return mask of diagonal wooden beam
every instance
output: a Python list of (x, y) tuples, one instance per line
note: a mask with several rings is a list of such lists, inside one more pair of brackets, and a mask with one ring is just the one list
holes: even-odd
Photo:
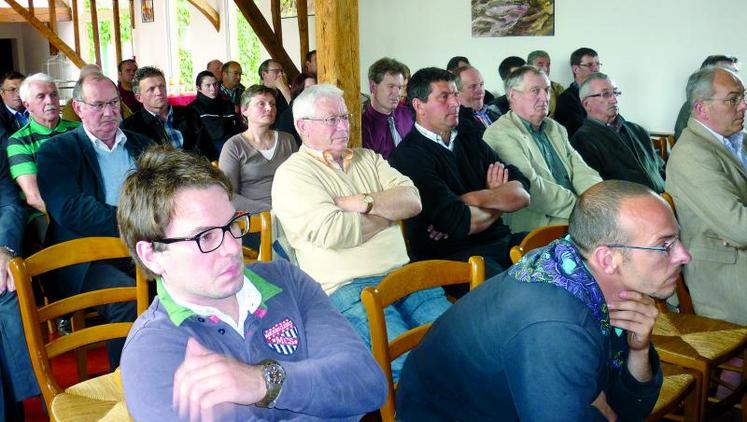
[(205, 0), (188, 0), (188, 2), (194, 6), (199, 12), (203, 14), (214, 27), (216, 31), (220, 31), (220, 16), (218, 12)]
[(276, 38), (274, 33), (253, 0), (235, 0), (236, 5), (252, 28), (267, 51), (270, 53), (271, 57), (282, 65), (289, 80), (291, 80), (297, 76), (299, 72), (296, 66), (290, 58), (282, 45)]
[(86, 65), (85, 61), (68, 45), (54, 33), (42, 22), (40, 20), (33, 16), (22, 6), (17, 3), (16, 0), (4, 0), (14, 11), (20, 15), (39, 32), (51, 43), (73, 62), (77, 66), (81, 68)]

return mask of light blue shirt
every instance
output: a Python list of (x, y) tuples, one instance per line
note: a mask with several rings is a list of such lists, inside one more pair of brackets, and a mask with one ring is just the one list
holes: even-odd
[(96, 137), (85, 128), (84, 129), (87, 135), (92, 142), (99, 166), (104, 185), (105, 195), (105, 202), (109, 205), (116, 207), (118, 204), (120, 191), (126, 177), (131, 170), (135, 168), (135, 161), (130, 155), (125, 146), (127, 140), (126, 135), (119, 128), (115, 137), (115, 143), (111, 149), (102, 141)]
[(733, 154), (742, 165), (744, 169), (747, 169), (747, 156), (745, 152), (743, 144), (744, 140), (744, 132), (740, 131), (727, 138), (716, 132), (698, 120), (695, 120), (711, 133), (725, 146), (728, 151)]

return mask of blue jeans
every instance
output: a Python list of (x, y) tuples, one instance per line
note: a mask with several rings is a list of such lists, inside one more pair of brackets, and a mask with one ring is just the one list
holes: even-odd
[(6, 291), (0, 294), (0, 418), (15, 406), (15, 403), (40, 394), (39, 388), (31, 364), (18, 306), (18, 300), (15, 292)]
[[(443, 289), (439, 287), (415, 292), (385, 308), (384, 313), (387, 329), (388, 340), (390, 341), (412, 328), (432, 322), (450, 307), (451, 303), (445, 297)], [(367, 315), (360, 298), (362, 290), (366, 287), (378, 285), (383, 276), (356, 278), (349, 283), (337, 289), (330, 297), (332, 303), (351, 324), (354, 329), (370, 349), (371, 342)], [(394, 381), (397, 382), (407, 354), (404, 354), (391, 363), (392, 372)]]

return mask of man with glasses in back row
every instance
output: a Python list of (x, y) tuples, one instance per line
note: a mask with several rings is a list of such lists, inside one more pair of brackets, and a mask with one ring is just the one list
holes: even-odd
[[(319, 283), (337, 308), (350, 322), (357, 333), (370, 345), (370, 339), (367, 316), (360, 299), (361, 292), (365, 287), (377, 285), (385, 275), (409, 262), (404, 240), (398, 221), (412, 217), (421, 212), (420, 194), (411, 180), (393, 168), (377, 152), (364, 148), (348, 149), (350, 115), (343, 98), (341, 90), (331, 85), (323, 84), (307, 88), (294, 100), (293, 111), (296, 127), (304, 145), (277, 169), (272, 186), (273, 209), (301, 268)], [(390, 338), (394, 338), (410, 328), (431, 322), (451, 305), (439, 287), (414, 293), (386, 309), (385, 318)], [(398, 377), (403, 358), (393, 361), (393, 377)]]
[(747, 154), (744, 143), (745, 87), (738, 75), (730, 69), (719, 67), (707, 67), (691, 75), (687, 84), (687, 100), (692, 107), (692, 113), (687, 125), (674, 147), (667, 164), (665, 189), (673, 197), (682, 231), (682, 242), (692, 251), (693, 261), (684, 269), (684, 277), (690, 291), (696, 313), (743, 325), (747, 324), (745, 275), (747, 271)]
[(276, 116), (281, 115), (289, 106), (291, 99), (291, 95), (290, 90), (284, 70), (280, 63), (272, 59), (268, 59), (261, 63), (258, 69), (258, 74), (260, 78), (260, 83), (267, 87), (275, 90), (276, 110)]
[(642, 184), (660, 194), (664, 189), (664, 162), (654, 148), (647, 131), (642, 127), (626, 120), (619, 114), (618, 98), (621, 94), (614, 82), (602, 73), (593, 73), (582, 83), (579, 94), (587, 114), (582, 127), (571, 137), (571, 143), (583, 158), (586, 163), (600, 173), (601, 177), (606, 180), (611, 179), (626, 180)]
[[(121, 104), (116, 85), (101, 73), (85, 75), (73, 88), (73, 109), (81, 117), (82, 125), (76, 129), (60, 135), (43, 145), (38, 152), (38, 185), (50, 219), (46, 240), (48, 246), (70, 240), (93, 236), (118, 236), (116, 210), (121, 186), (127, 174), (134, 168), (137, 157), (152, 141), (133, 132), (119, 129)], [(116, 260), (80, 264), (60, 269), (54, 274), (53, 295), (60, 298), (102, 288), (135, 286), (130, 260)], [(134, 302), (107, 305), (98, 311), (107, 322), (119, 322), (134, 321), (136, 314)], [(112, 369), (118, 367), (123, 340), (116, 340), (109, 343), (109, 358)]]
[(557, 106), (555, 110), (554, 119), (566, 128), (569, 137), (573, 136), (574, 134), (583, 123), (586, 113), (581, 103), (579, 92), (580, 87), (584, 80), (592, 73), (599, 72), (602, 65), (599, 60), (597, 52), (593, 49), (584, 47), (576, 50), (570, 55), (570, 65), (574, 76), (574, 80), (564, 92), (558, 96)]

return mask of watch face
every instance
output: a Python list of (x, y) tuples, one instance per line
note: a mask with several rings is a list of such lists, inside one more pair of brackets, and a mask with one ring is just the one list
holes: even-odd
[(280, 364), (276, 363), (272, 363), (265, 366), (265, 374), (268, 382), (275, 384), (283, 384), (285, 377), (285, 373), (284, 369)]

